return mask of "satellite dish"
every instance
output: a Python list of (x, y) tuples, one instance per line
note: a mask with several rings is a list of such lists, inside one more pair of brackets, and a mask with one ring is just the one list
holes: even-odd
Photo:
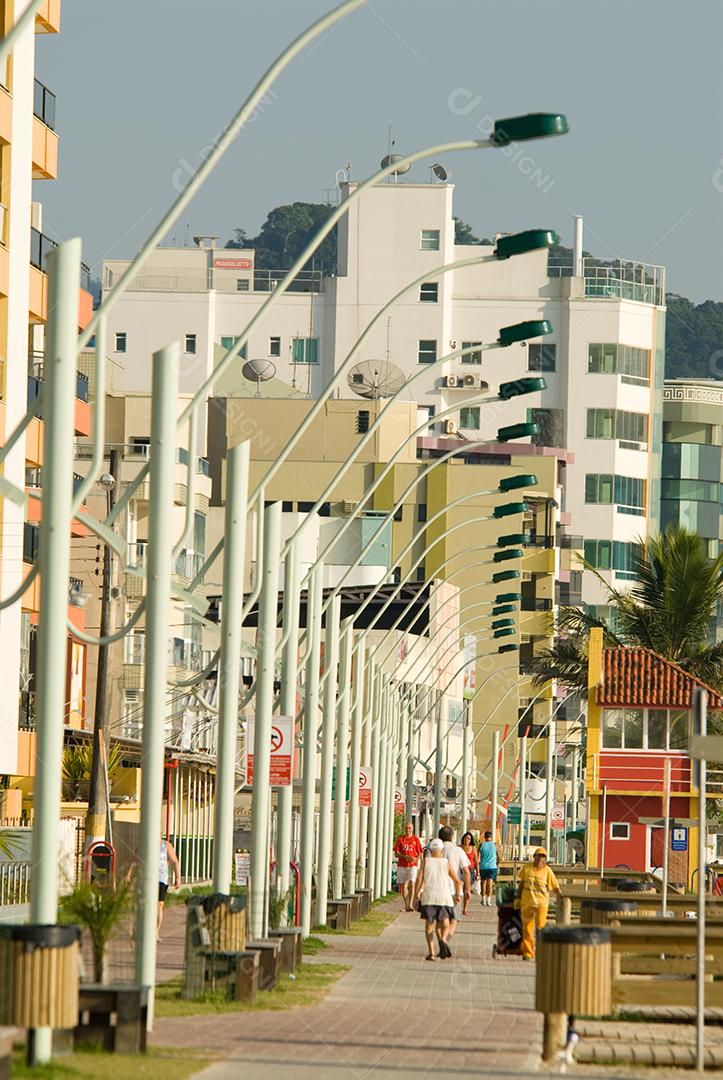
[(398, 366), (387, 361), (375, 360), (367, 360), (357, 364), (348, 372), (347, 381), (350, 388), (354, 393), (363, 398), (376, 400), (393, 396), (407, 382), (405, 374)]
[[(396, 163), (402, 161), (404, 156), (399, 154), (388, 154), (381, 160), (381, 168), (387, 168), (388, 166)], [(411, 167), (410, 162), (405, 162), (405, 163), (394, 169), (392, 175), (401, 175), (409, 171)]]
[(251, 360), (245, 362), (242, 367), (242, 374), (245, 379), (251, 382), (255, 382), (257, 387), (256, 396), (260, 398), (260, 384), (273, 378), (276, 373), (276, 365), (270, 360), (260, 358)]
[(446, 168), (441, 163), (434, 163), (430, 168), (439, 181), (443, 182), (447, 181), (449, 174)]

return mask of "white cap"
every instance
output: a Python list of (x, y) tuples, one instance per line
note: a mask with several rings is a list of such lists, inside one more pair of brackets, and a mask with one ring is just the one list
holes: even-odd
[(431, 840), (429, 847), (430, 851), (435, 851), (444, 850), (444, 842), (440, 839), (436, 838)]

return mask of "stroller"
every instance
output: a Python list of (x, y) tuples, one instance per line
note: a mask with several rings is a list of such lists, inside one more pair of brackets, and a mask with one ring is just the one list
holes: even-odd
[(512, 955), (521, 955), (522, 937), (522, 928), (520, 911), (514, 908), (514, 903), (516, 891), (513, 886), (505, 885), (500, 885), (497, 889), (496, 901), (498, 918), (497, 931), (497, 939), (492, 948), (492, 957)]

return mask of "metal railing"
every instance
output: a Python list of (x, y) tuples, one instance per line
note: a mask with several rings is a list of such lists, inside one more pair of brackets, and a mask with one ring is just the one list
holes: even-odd
[[(28, 376), (28, 404), (37, 397), (43, 381), (45, 354), (41, 351), (31, 351), (29, 355)], [(76, 374), (76, 398), (87, 403), (89, 399), (89, 377), (78, 370)]]
[[(583, 263), (584, 293), (586, 297), (607, 299), (626, 299), (653, 305), (663, 305), (665, 301), (665, 267), (626, 260), (613, 260), (606, 262), (592, 258), (584, 258)], [(548, 261), (548, 276), (552, 278), (571, 277), (574, 273), (572, 258), (557, 258), (551, 256)]]
[[(48, 253), (58, 246), (57, 242), (36, 228), (31, 228), (30, 264), (42, 272), (47, 273), (46, 261)], [(90, 292), (90, 267), (81, 261), (80, 287), (86, 292)]]
[[(169, 292), (201, 292), (218, 291), (227, 293), (248, 292), (271, 293), (289, 272), (284, 269), (259, 269), (239, 271), (237, 276), (228, 270), (215, 270), (209, 267), (199, 267), (195, 272), (177, 273), (162, 270), (154, 271), (150, 270), (137, 275), (130, 286), (130, 291)], [(288, 291), (294, 293), (319, 293), (323, 291), (324, 274), (320, 271), (299, 271), (288, 286)], [(111, 289), (119, 272), (106, 267), (103, 285), (105, 290)], [(237, 279), (245, 280), (248, 284), (248, 289), (239, 290)]]
[(582, 535), (563, 533), (558, 531), (557, 538), (558, 545), (561, 549), (576, 550), (583, 550), (584, 544), (584, 539)]
[(34, 86), (33, 111), (34, 116), (40, 120), (51, 130), (55, 131), (56, 101), (56, 95), (37, 79), (34, 79)]
[(11, 861), (0, 864), (0, 906), (18, 905), (28, 903), (30, 899), (30, 888), (32, 864), (30, 861)]

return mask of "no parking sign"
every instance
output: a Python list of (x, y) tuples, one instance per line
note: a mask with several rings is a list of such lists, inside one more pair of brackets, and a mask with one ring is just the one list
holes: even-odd
[(372, 767), (362, 766), (359, 771), (359, 805), (368, 807), (372, 806), (373, 772)]
[[(272, 719), (270, 737), (270, 759), (269, 782), (273, 787), (288, 786), (292, 783), (293, 751), (293, 718), (289, 716), (274, 716)], [(249, 718), (247, 725), (247, 784), (253, 783), (255, 723), (254, 718)]]

